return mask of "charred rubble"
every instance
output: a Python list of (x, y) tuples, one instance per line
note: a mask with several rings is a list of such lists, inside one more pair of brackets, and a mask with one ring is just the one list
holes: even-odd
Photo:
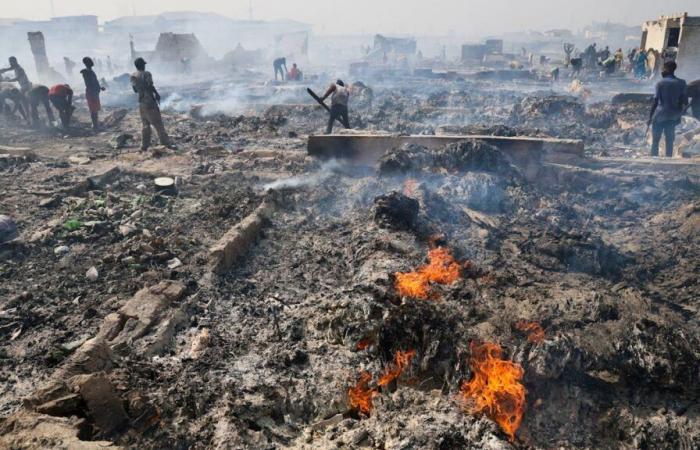
[[(372, 168), (349, 161), (322, 161), (306, 154), (307, 138), (321, 130), (328, 115), (296, 90), (292, 101), (227, 112), (201, 106), (164, 108), (165, 123), (179, 148), (139, 152), (134, 141), (140, 127), (138, 112), (110, 106), (104, 132), (89, 133), (87, 111), (79, 107), (75, 131), (29, 130), (9, 118), (0, 120), (0, 213), (12, 215), (14, 230), (0, 245), (0, 447), (253, 449), (408, 448), (449, 449), (573, 448), (688, 449), (700, 447), (698, 371), (700, 364), (700, 333), (697, 318), (700, 205), (700, 170), (694, 157), (656, 165), (640, 159), (645, 150), (643, 98), (589, 101), (536, 80), (503, 83), (474, 79), (437, 81), (417, 90), (414, 80), (362, 84), (363, 97), (351, 115), (356, 134), (464, 136), (446, 145), (389, 145)], [(582, 139), (585, 151), (580, 158), (534, 161), (537, 171), (484, 137)], [(688, 153), (697, 140), (697, 123), (684, 118), (682, 144)], [(161, 177), (173, 181), (165, 188), (154, 181)], [(490, 387), (488, 377), (508, 382)]]

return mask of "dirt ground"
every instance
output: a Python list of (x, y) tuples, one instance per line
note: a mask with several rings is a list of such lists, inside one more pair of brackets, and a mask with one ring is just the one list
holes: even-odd
[[(293, 102), (238, 114), (198, 114), (165, 110), (165, 123), (178, 148), (139, 152), (139, 114), (133, 110), (94, 134), (80, 104), (74, 131), (34, 130), (6, 118), (0, 119), (0, 149), (15, 149), (0, 162), (0, 213), (13, 217), (21, 237), (0, 246), (0, 443), (10, 448), (204, 448), (552, 449), (691, 449), (700, 447), (699, 388), (700, 166), (695, 158), (647, 159), (642, 106), (602, 101), (587, 103), (547, 84), (509, 85), (472, 81), (442, 82), (420, 91), (408, 81), (393, 87), (374, 85), (374, 98), (352, 110), (354, 124), (361, 130), (419, 134), (449, 133), (542, 136), (583, 139), (587, 157), (567, 164), (544, 163), (535, 179), (525, 177), (507, 154), (473, 145), (441, 150), (394, 148), (393, 157), (410, 163), (390, 172), (340, 161), (318, 161), (306, 155), (306, 137), (325, 128), (325, 113), (299, 95)], [(475, 413), (459, 390), (475, 376), (473, 342), (500, 344), (504, 359), (521, 366), (526, 393), (522, 421), (513, 440), (488, 413)], [(457, 281), (431, 284), (427, 299), (399, 295), (396, 276), (427, 264), (430, 249), (446, 248), (460, 266)], [(411, 349), (415, 355), (394, 381), (374, 389), (371, 412), (353, 409), (348, 393), (364, 371), (377, 376), (392, 366), (396, 354)], [(211, 272), (212, 248), (233, 228), (237, 237), (256, 230), (230, 268)], [(176, 179), (176, 193), (158, 192), (153, 179), (164, 176)], [(533, 340), (517, 323), (538, 323), (545, 336)], [(85, 376), (106, 390), (99, 402), (93, 401)], [(88, 346), (105, 343), (98, 368)], [(107, 107), (103, 116), (120, 117), (119, 107)]]

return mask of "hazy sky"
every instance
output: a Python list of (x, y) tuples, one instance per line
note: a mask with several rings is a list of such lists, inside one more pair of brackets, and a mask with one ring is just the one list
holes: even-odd
[[(314, 24), (316, 32), (337, 34), (342, 33), (375, 32), (415, 34), (442, 34), (452, 30), (459, 35), (476, 35), (495, 34), (510, 30), (539, 30), (557, 28), (579, 29), (592, 21), (615, 21), (635, 25), (663, 14), (668, 15), (686, 11), (693, 15), (700, 15), (700, 0), (479, 0), (252, 0), (254, 19), (289, 18)], [(248, 18), (249, 0), (52, 0), (57, 15), (96, 14), (102, 21), (125, 15), (131, 15), (133, 10), (138, 14), (155, 14), (165, 11), (184, 10), (213, 11), (236, 18)], [(44, 19), (51, 16), (51, 0), (0, 0), (3, 4), (0, 17), (13, 17)]]

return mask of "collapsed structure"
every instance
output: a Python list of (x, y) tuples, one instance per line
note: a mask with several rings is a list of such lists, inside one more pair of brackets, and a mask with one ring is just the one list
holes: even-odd
[(676, 60), (679, 66), (679, 76), (687, 77), (691, 80), (697, 79), (700, 75), (700, 17), (693, 17), (685, 13), (680, 15), (664, 16), (657, 20), (645, 22), (642, 31), (641, 48), (648, 51), (653, 50)]

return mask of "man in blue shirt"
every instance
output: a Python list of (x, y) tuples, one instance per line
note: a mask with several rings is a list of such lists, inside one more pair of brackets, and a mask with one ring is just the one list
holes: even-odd
[(656, 93), (650, 116), (649, 123), (652, 129), (652, 144), (651, 155), (655, 157), (659, 156), (659, 144), (663, 133), (665, 135), (666, 151), (666, 157), (673, 157), (673, 146), (675, 138), (675, 127), (680, 124), (681, 118), (685, 111), (688, 99), (687, 94), (687, 86), (685, 80), (674, 77), (677, 66), (674, 61), (667, 61), (664, 65), (662, 72), (663, 79), (658, 82), (656, 86)]

